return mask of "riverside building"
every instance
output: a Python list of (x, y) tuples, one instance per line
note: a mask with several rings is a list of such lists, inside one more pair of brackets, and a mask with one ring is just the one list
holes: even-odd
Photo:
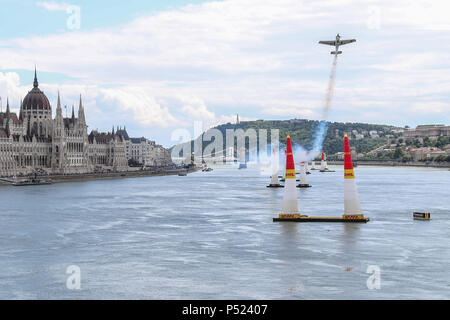
[[(6, 112), (0, 112), (0, 176), (10, 176), (33, 173), (46, 174), (76, 174), (107, 171), (128, 171), (127, 142), (121, 133), (102, 133), (94, 130), (88, 134), (83, 104), (80, 96), (77, 117), (73, 106), (71, 117), (63, 117), (59, 93), (57, 102), (55, 118), (52, 118), (52, 108), (49, 101), (44, 92), (40, 90), (37, 75), (35, 70), (33, 87), (24, 98), (20, 106), (19, 115), (10, 111), (9, 101), (7, 100)], [(167, 164), (171, 162), (167, 149), (163, 151), (156, 147), (153, 157), (159, 160), (153, 163)], [(169, 158), (164, 160), (160, 159), (162, 153)], [(153, 159), (149, 158), (150, 165)]]

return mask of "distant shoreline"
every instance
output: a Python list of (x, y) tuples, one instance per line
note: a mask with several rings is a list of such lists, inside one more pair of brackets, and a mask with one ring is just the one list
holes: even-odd
[[(37, 177), (45, 180), (50, 179), (54, 183), (77, 181), (101, 180), (108, 179), (132, 178), (139, 177), (162, 176), (172, 175), (176, 175), (180, 173), (190, 173), (195, 172), (201, 169), (200, 167), (193, 167), (189, 168), (177, 168), (175, 169), (167, 168), (156, 170), (146, 170), (128, 171), (120, 172), (98, 173), (73, 174), (65, 175), (41, 175)], [(12, 176), (7, 178), (0, 178), (0, 185), (10, 185), (10, 182), (12, 182)], [(25, 177), (17, 177), (20, 178), (27, 178)]]
[[(407, 162), (407, 163), (392, 161), (379, 161), (373, 160), (375, 161), (363, 160), (359, 160), (355, 162), (359, 166), (389, 166), (412, 167), (422, 167), (427, 168), (425, 167), (438, 168), (450, 168), (450, 163), (446, 162), (441, 163), (439, 164), (430, 162), (432, 163), (427, 164), (424, 162)], [(343, 165), (345, 161), (327, 161), (328, 164), (333, 165)]]

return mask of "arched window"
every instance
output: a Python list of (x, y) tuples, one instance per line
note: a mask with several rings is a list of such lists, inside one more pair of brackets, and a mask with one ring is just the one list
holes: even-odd
[(37, 134), (38, 134), (37, 129), (38, 129), (36, 121), (33, 125), (32, 131), (32, 135)]

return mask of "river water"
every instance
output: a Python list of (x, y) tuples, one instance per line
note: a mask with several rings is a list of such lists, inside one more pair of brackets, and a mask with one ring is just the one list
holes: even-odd
[[(450, 298), (450, 172), (446, 169), (379, 167), (361, 167), (355, 169), (363, 212), (372, 220), (366, 224), (312, 223), (272, 223), (281, 208), (283, 189), (265, 188), (270, 179), (255, 169), (217, 169), (211, 172), (198, 172), (185, 176), (149, 177), (62, 183), (28, 187), (0, 186), (0, 299), (308, 299), (363, 299)], [(341, 216), (343, 212), (343, 167), (335, 167), (335, 173), (312, 172), (308, 177), (312, 188), (299, 190), (299, 207), (303, 215)], [(71, 264), (79, 267), (80, 290), (69, 290), (66, 284), (68, 278), (67, 269)], [(412, 211), (431, 211), (431, 221), (413, 221)]]

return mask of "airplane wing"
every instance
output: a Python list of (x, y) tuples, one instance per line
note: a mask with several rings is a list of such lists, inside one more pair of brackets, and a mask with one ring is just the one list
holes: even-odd
[(319, 41), (319, 44), (324, 44), (334, 46), (336, 45), (336, 41)]
[(350, 39), (348, 40), (342, 40), (340, 41), (342, 46), (343, 45), (350, 43), (355, 42), (356, 42), (356, 39)]

